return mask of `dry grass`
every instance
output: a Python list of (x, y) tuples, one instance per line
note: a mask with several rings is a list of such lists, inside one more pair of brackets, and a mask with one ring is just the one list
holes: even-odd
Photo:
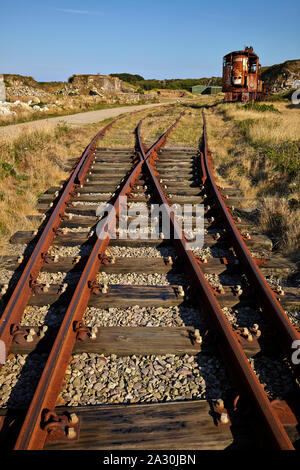
[(143, 136), (152, 143), (166, 128), (172, 124), (182, 111), (186, 112), (169, 136), (165, 147), (189, 147), (198, 148), (200, 139), (202, 135), (202, 128), (203, 124), (202, 119), (202, 109), (208, 106), (212, 106), (220, 100), (220, 98), (215, 96), (198, 96), (192, 95), (189, 99), (185, 99), (182, 103), (177, 103), (170, 107), (165, 111), (161, 112), (161, 116), (153, 116), (153, 119), (147, 119), (143, 127)]
[[(278, 131), (276, 145), (280, 147), (287, 142), (296, 145), (300, 117), (283, 103), (275, 103), (281, 114), (255, 112), (246, 110), (237, 105), (220, 104), (220, 97), (207, 96), (193, 98), (184, 102), (148, 110), (142, 110), (118, 121), (98, 144), (104, 147), (134, 147), (135, 139), (134, 130), (141, 118), (145, 118), (142, 127), (142, 136), (147, 145), (152, 144), (157, 138), (174, 120), (183, 109), (187, 112), (171, 134), (167, 143), (167, 147), (180, 146), (197, 148), (202, 134), (202, 108), (206, 107), (209, 146), (216, 166), (219, 182), (241, 188), (247, 197), (259, 199), (260, 205), (259, 222), (264, 231), (272, 236), (276, 247), (290, 253), (298, 249), (300, 236), (299, 209), (299, 175), (295, 175), (292, 168), (284, 166), (289, 157), (284, 157), (283, 163), (271, 158), (265, 150), (275, 143), (269, 133), (274, 126)], [(79, 157), (91, 139), (106, 121), (96, 124), (73, 128), (58, 126), (54, 129), (45, 128), (42, 132), (27, 133), (10, 142), (0, 141), (0, 232), (2, 236), (1, 246), (16, 230), (32, 228), (32, 224), (26, 219), (26, 215), (37, 213), (34, 208), (38, 198), (49, 186), (54, 185), (67, 176), (63, 169), (63, 164), (68, 158)]]
[(171, 126), (182, 111), (182, 106), (179, 104), (174, 104), (172, 105), (166, 106), (162, 109), (154, 110), (149, 113), (147, 119), (143, 122), (142, 129), (142, 133), (143, 141), (149, 146), (159, 138), (161, 134), (165, 132), (167, 128)]
[[(16, 105), (13, 109), (16, 113), (16, 115), (0, 115), (0, 125), (14, 124), (20, 122), (25, 122), (44, 118), (64, 115), (96, 109), (104, 108), (110, 105), (96, 97), (81, 97), (80, 100), (73, 97), (64, 97), (57, 99), (57, 97), (42, 105), (49, 107), (49, 111), (28, 110), (21, 105)], [(15, 102), (13, 98), (11, 102)]]
[(270, 235), (274, 241), (276, 248), (288, 254), (292, 254), (300, 248), (300, 188), (299, 184), (300, 162), (300, 119), (299, 110), (291, 107), (289, 103), (277, 102), (274, 107), (280, 112), (261, 112), (244, 108), (242, 104), (222, 104), (207, 111), (208, 119), (208, 135), (210, 148), (215, 161), (219, 175), (231, 184), (240, 188), (247, 197), (256, 198), (260, 205), (260, 212), (259, 221), (264, 231)]
[(106, 146), (113, 147), (130, 147), (134, 148), (135, 142), (135, 129), (141, 119), (143, 119), (142, 128), (142, 136), (145, 141), (150, 137), (151, 144), (174, 120), (175, 112), (172, 118), (165, 117), (165, 113), (170, 113), (169, 109), (173, 109), (173, 105), (166, 105), (161, 107), (143, 110), (136, 112), (130, 115), (126, 114), (124, 118), (118, 121), (104, 137), (101, 141), (101, 146), (106, 147)]
[[(5, 246), (10, 236), (18, 230), (28, 230), (36, 228), (35, 224), (27, 220), (26, 215), (38, 214), (35, 207), (39, 197), (46, 189), (53, 185), (57, 185), (61, 180), (66, 178), (67, 174), (63, 169), (67, 160), (71, 158), (79, 158), (85, 148), (93, 137), (110, 119), (99, 123), (73, 128), (62, 125), (49, 128), (45, 122), (44, 130), (31, 132), (28, 130), (15, 139), (5, 140), (0, 140), (0, 228), (1, 240), (0, 245), (2, 254), (5, 250)], [(99, 142), (99, 146), (124, 147), (130, 147), (134, 148), (135, 140), (134, 130), (140, 119), (145, 117), (149, 114), (149, 110), (141, 110), (117, 122)], [(162, 132), (174, 119), (171, 112), (165, 116), (160, 108), (151, 111), (151, 117), (143, 123), (143, 131), (152, 138), (163, 127)], [(165, 109), (173, 109), (168, 104)]]
[[(83, 112), (130, 105), (142, 104), (145, 102), (142, 100), (137, 103), (126, 102), (126, 97), (119, 96), (103, 99), (96, 96), (60, 97), (54, 96), (52, 100), (42, 105), (49, 107), (49, 111), (40, 111), (38, 110), (34, 111), (25, 109), (20, 105), (15, 107), (16, 115), (0, 115), (0, 126), (3, 125), (13, 124), (51, 117), (62, 116)], [(157, 100), (149, 100), (146, 102), (156, 102)], [(27, 97), (27, 102), (29, 98)]]
[(248, 137), (254, 142), (272, 145), (288, 141), (292, 142), (299, 141), (300, 131), (300, 122), (299, 109), (291, 107), (289, 103), (277, 102), (275, 107), (280, 113), (266, 112), (261, 113), (261, 112), (250, 110), (246, 110), (241, 106), (228, 104), (224, 104), (220, 107), (229, 118), (239, 122), (247, 120), (253, 120), (248, 131)]
[(283, 247), (285, 251), (290, 253), (295, 250), (295, 244), (299, 243), (300, 231), (299, 229), (300, 225), (300, 211), (295, 211), (291, 209), (289, 202), (286, 198), (269, 197), (267, 198), (263, 198), (259, 219), (260, 224), (264, 231), (272, 237), (275, 244), (275, 248), (279, 246)]
[(37, 213), (35, 208), (39, 195), (52, 185), (57, 185), (59, 181), (66, 178), (67, 174), (63, 169), (65, 162), (70, 158), (79, 157), (90, 140), (102, 126), (102, 124), (85, 126), (81, 128), (69, 128), (64, 125), (59, 125), (54, 128), (47, 128), (46, 123), (43, 131), (33, 132), (27, 132), (21, 135), (17, 139), (9, 141), (0, 140), (0, 217), (1, 249), (6, 244), (8, 239), (15, 231), (33, 229), (33, 223), (27, 220), (26, 216)]

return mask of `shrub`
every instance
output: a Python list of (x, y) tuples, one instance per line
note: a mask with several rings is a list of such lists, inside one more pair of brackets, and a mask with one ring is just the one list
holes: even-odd
[(263, 103), (263, 104), (256, 102), (252, 102), (252, 101), (243, 105), (243, 108), (247, 110), (262, 112), (268, 112), (279, 113), (281, 112), (272, 105), (270, 105)]

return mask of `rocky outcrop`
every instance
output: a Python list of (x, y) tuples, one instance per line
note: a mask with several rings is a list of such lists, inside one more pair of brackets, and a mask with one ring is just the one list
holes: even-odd
[(16, 86), (10, 86), (6, 88), (8, 98), (16, 97), (21, 98), (33, 98), (35, 97), (39, 99), (39, 102), (42, 98), (44, 101), (51, 98), (51, 93), (46, 92), (39, 88), (23, 85), (18, 86), (14, 85)]
[(89, 94), (94, 94), (115, 95), (121, 93), (130, 93), (134, 92), (134, 88), (128, 86), (123, 83), (119, 78), (115, 77), (108, 76), (102, 75), (73, 75), (69, 80), (70, 84), (78, 89), (85, 89), (93, 92)]
[(33, 77), (14, 74), (4, 74), (4, 81), (6, 85), (7, 97), (15, 99), (32, 97), (36, 97), (45, 102), (55, 95), (70, 96), (89, 96), (87, 95), (98, 96), (104, 99), (122, 94), (135, 93), (135, 89), (124, 84), (119, 78), (103, 75), (74, 75), (69, 79), (68, 83), (64, 82), (37, 82)]
[(38, 83), (33, 77), (29, 76), (24, 76), (16, 74), (4, 74), (4, 78), (5, 82), (8, 87), (17, 87), (24, 86), (35, 87), (39, 86)]
[(46, 106), (40, 106), (36, 104), (31, 100), (27, 103), (18, 100), (12, 103), (8, 102), (0, 102), (0, 116), (17, 116), (23, 113), (27, 113), (31, 114), (37, 112), (48, 112), (50, 107), (54, 107), (57, 106), (53, 104)]
[[(93, 109), (98, 103), (113, 104), (135, 104), (141, 102), (152, 102), (157, 100), (156, 96), (137, 93), (134, 88), (126, 85), (118, 78), (114, 77), (97, 75), (76, 75), (71, 78), (68, 83), (64, 82), (37, 82), (31, 77), (24, 77), (20, 75), (5, 74), (3, 84), (3, 92), (0, 96), (0, 122), (11, 122), (18, 119), (30, 119), (34, 114), (38, 117), (42, 115), (53, 114), (62, 114), (84, 110)], [(1, 74), (0, 76), (0, 94), (1, 92)], [(6, 98), (4, 93), (6, 90)]]
[(269, 87), (272, 92), (276, 93), (280, 92), (289, 91), (294, 88), (294, 83), (296, 80), (300, 80), (300, 60), (290, 60), (283, 63), (267, 67), (262, 68), (262, 72), (261, 77), (265, 84)]

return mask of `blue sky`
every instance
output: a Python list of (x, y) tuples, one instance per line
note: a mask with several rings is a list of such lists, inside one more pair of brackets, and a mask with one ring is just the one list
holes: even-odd
[(1, 49), (0, 60), (0, 73), (18, 73), (32, 76), (38, 80), (65, 80), (74, 73), (100, 73), (127, 72), (140, 74), (146, 78), (195, 78), (221, 74), (222, 55), (251, 44), (260, 57), (261, 65), (269, 65), (291, 59), (300, 58), (300, 0), (232, 1), (160, 0), (116, 0), (112, 1), (88, 0), (9, 0), (2, 3), (0, 10), (1, 23), (0, 32)]

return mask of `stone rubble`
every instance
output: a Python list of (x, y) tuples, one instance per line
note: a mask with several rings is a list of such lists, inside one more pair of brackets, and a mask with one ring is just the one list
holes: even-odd
[(96, 276), (96, 281), (100, 284), (106, 283), (116, 285), (152, 285), (161, 286), (176, 285), (178, 284), (183, 285), (188, 285), (188, 281), (183, 274), (167, 274), (153, 273), (149, 274), (145, 273), (130, 273), (114, 274), (116, 273), (109, 274), (105, 272), (101, 272)]
[(203, 329), (208, 326), (205, 320), (197, 308), (183, 306), (163, 307), (142, 307), (136, 305), (131, 307), (121, 308), (112, 307), (105, 309), (90, 307), (87, 308), (84, 316), (84, 320), (87, 326), (108, 327), (120, 326), (143, 327), (177, 327), (192, 326)]
[(69, 406), (90, 405), (109, 403), (155, 403), (163, 401), (167, 401), (225, 397), (229, 390), (228, 381), (220, 360), (215, 356), (207, 356), (200, 354), (196, 357), (187, 355), (177, 356), (172, 354), (155, 356), (130, 356), (118, 357), (114, 354), (105, 356), (91, 353), (75, 354), (66, 373), (66, 385), (60, 396), (60, 402)]

